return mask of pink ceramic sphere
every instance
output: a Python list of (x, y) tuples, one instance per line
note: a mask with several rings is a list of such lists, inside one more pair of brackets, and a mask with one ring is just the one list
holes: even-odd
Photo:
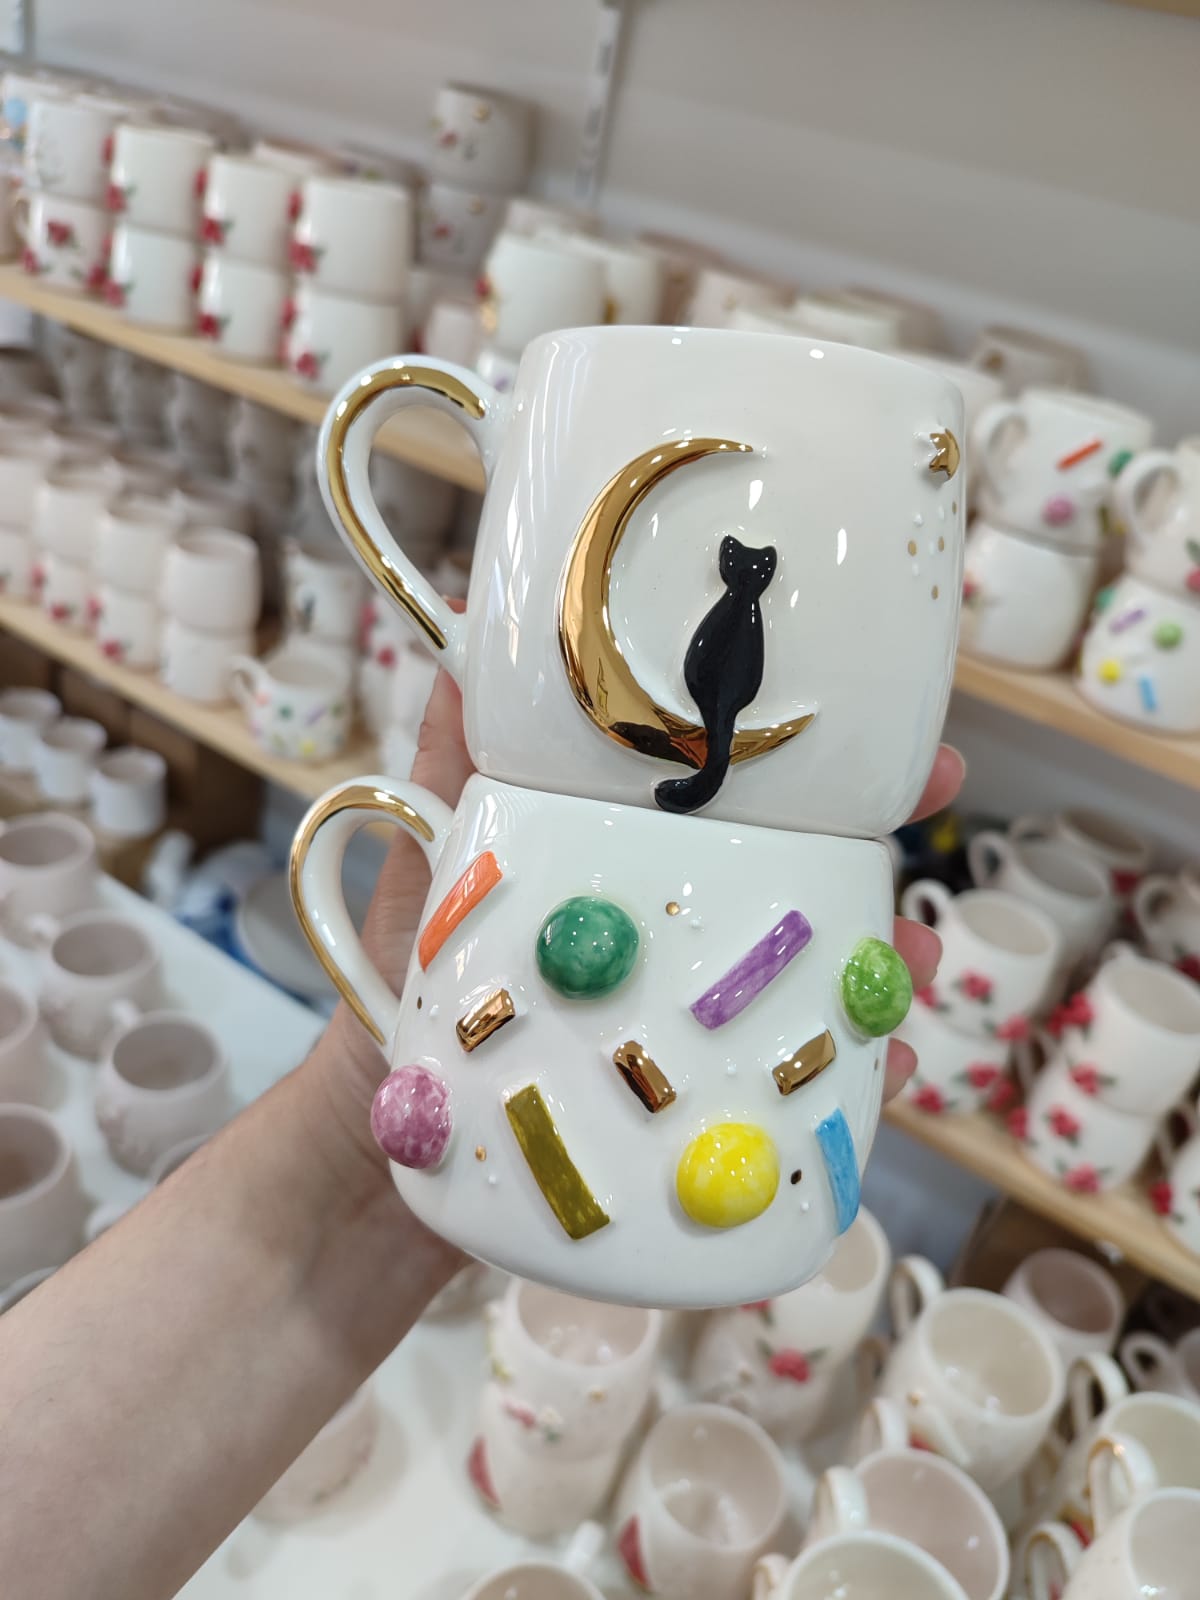
[(1075, 503), (1066, 495), (1056, 495), (1047, 500), (1043, 509), (1043, 519), (1049, 526), (1062, 526), (1071, 522), (1075, 515)]
[(444, 1156), (452, 1130), (450, 1092), (445, 1082), (433, 1072), (419, 1065), (409, 1064), (396, 1069), (381, 1084), (375, 1095), (371, 1112), (371, 1129), (376, 1141), (389, 1159), (409, 1168), (422, 1169), (436, 1167)]

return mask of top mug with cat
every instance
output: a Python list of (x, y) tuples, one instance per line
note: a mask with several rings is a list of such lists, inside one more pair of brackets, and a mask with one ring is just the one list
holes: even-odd
[[(910, 812), (930, 771), (950, 690), (961, 588), (965, 489), (962, 396), (939, 374), (875, 352), (796, 336), (637, 326), (581, 328), (546, 334), (526, 347), (513, 388), (502, 396), (466, 369), (415, 354), (382, 360), (347, 382), (329, 409), (318, 443), (318, 468), (328, 509), (360, 563), (464, 690), (466, 736), (474, 763), (485, 775), (520, 786), (798, 831), (865, 837), (891, 832)], [(385, 418), (410, 405), (430, 405), (458, 419), (478, 447), (488, 479), (465, 615), (454, 614), (393, 538), (370, 493), (367, 458)]]

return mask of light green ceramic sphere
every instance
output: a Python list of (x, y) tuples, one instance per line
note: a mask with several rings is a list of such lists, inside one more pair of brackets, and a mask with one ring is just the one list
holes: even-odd
[(912, 999), (912, 982), (908, 967), (897, 951), (885, 941), (869, 937), (860, 941), (846, 962), (841, 979), (841, 998), (847, 1017), (858, 1032), (871, 1037), (880, 1037), (893, 1031), (907, 1015)]

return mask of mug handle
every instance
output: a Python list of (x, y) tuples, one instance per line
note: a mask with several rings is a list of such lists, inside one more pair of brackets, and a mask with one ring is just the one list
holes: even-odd
[[(917, 880), (907, 886), (901, 898), (901, 914), (934, 929), (945, 916), (954, 898), (948, 888), (939, 880), (928, 878)], [(932, 915), (925, 915), (928, 910)]]
[(18, 187), (12, 198), (10, 212), (14, 228), (23, 245), (29, 245), (29, 217), (30, 199), (28, 191)]
[(869, 1525), (869, 1511), (867, 1497), (861, 1482), (853, 1470), (844, 1466), (834, 1466), (824, 1472), (816, 1483), (810, 1516), (808, 1538), (817, 1541), (850, 1532), (864, 1531)]
[(1147, 1331), (1136, 1331), (1124, 1337), (1119, 1346), (1120, 1361), (1135, 1390), (1154, 1389), (1174, 1365), (1174, 1352), (1163, 1339)]
[(251, 656), (239, 655), (231, 658), (228, 671), (228, 681), (231, 694), (245, 712), (250, 715), (254, 704), (255, 686), (261, 678), (263, 671), (261, 663)]
[(1016, 819), (1009, 825), (1008, 836), (1012, 841), (1029, 840), (1051, 840), (1054, 836), (1053, 819), (1033, 814), (1027, 814)]
[(1100, 1415), (1130, 1393), (1129, 1383), (1114, 1359), (1105, 1353), (1094, 1352), (1075, 1358), (1068, 1372), (1066, 1398), (1061, 1415), (1059, 1431), (1064, 1443), (1068, 1446), (1084, 1435)]
[(327, 509), (362, 568), (376, 585), (406, 617), (425, 645), (461, 686), (466, 664), (466, 621), (455, 613), (399, 546), (384, 521), (369, 484), (368, 469), (371, 447), (383, 421), (401, 409), (415, 405), (430, 406), (457, 420), (475, 443), (490, 481), (510, 411), (509, 402), (468, 368), (430, 357), (407, 355), (388, 358), (362, 370), (344, 385), (328, 409), (317, 443), (317, 472)]
[(782, 1587), (790, 1566), (788, 1559), (779, 1553), (770, 1553), (759, 1558), (754, 1565), (752, 1579), (751, 1600), (771, 1600)]
[(969, 444), (970, 458), (980, 462), (983, 474), (993, 481), (1003, 461), (997, 448), (1001, 434), (1011, 424), (1016, 423), (1026, 428), (1024, 413), (1019, 401), (999, 400), (985, 407), (978, 417), (971, 431)]
[(856, 1465), (875, 1453), (899, 1451), (908, 1448), (909, 1434), (908, 1421), (902, 1408), (895, 1402), (885, 1397), (876, 1396), (865, 1407), (855, 1429), (849, 1452), (850, 1464)]
[(561, 1558), (561, 1565), (569, 1572), (577, 1576), (584, 1576), (598, 1559), (606, 1543), (607, 1537), (605, 1527), (594, 1519), (580, 1524), (572, 1535), (567, 1547)]
[(889, 1305), (894, 1332), (897, 1338), (902, 1338), (923, 1310), (944, 1292), (945, 1284), (941, 1274), (935, 1266), (925, 1258), (917, 1255), (904, 1256), (894, 1267), (889, 1282)]
[(1101, 1436), (1093, 1445), (1088, 1455), (1087, 1482), (1096, 1536), (1103, 1534), (1117, 1515), (1135, 1500), (1157, 1487), (1158, 1477), (1152, 1458), (1139, 1442), (1118, 1432)]
[(1143, 517), (1142, 493), (1153, 480), (1166, 474), (1174, 480), (1173, 501), (1177, 499), (1181, 485), (1179, 462), (1174, 453), (1163, 449), (1152, 449), (1141, 453), (1121, 471), (1111, 486), (1113, 502), (1121, 521), (1130, 532), (1135, 543), (1144, 545), (1158, 529)]
[(1175, 879), (1165, 874), (1151, 874), (1144, 878), (1135, 890), (1132, 898), (1131, 907), (1136, 925), (1144, 932), (1152, 932), (1155, 925), (1160, 921), (1165, 910), (1178, 894), (1178, 885)]
[(1042, 1522), (1035, 1527), (1026, 1544), (1024, 1560), (1024, 1585), (1029, 1600), (1059, 1600), (1083, 1553), (1083, 1547), (1079, 1539), (1068, 1526), (1060, 1522)]
[(1168, 1173), (1181, 1149), (1200, 1133), (1200, 1112), (1188, 1099), (1181, 1099), (1166, 1112), (1160, 1120), (1154, 1138), (1154, 1147), (1163, 1167)]
[(1012, 856), (1012, 845), (1007, 836), (997, 830), (986, 829), (973, 836), (967, 844), (966, 853), (968, 868), (973, 882), (978, 886), (985, 886), (991, 883)]
[(431, 792), (417, 785), (369, 774), (333, 787), (315, 802), (300, 823), (291, 848), (289, 864), (290, 893), (297, 918), (320, 964), (361, 1023), (386, 1054), (399, 1018), (399, 999), (368, 956), (345, 904), (342, 883), (343, 858), (353, 835), (364, 825), (382, 819), (408, 830), (416, 839), (432, 869), (436, 868), (453, 820), (453, 811)]

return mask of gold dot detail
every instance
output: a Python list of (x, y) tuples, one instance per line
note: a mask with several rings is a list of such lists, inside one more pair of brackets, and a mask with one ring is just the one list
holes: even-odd
[(945, 542), (944, 537), (939, 537), (937, 547), (940, 553), (945, 550)]
[(932, 599), (937, 600), (939, 596), (939, 588), (936, 584), (932, 586)]
[(952, 500), (951, 510), (953, 515), (957, 514), (957, 500)]
[(678, 901), (671, 900), (666, 903), (665, 909), (667, 914), (673, 917), (679, 915), (682, 909)]
[(486, 1160), (487, 1156), (487, 1151), (485, 1146), (481, 1144), (475, 1147), (474, 1155), (477, 1161), (482, 1162)]
[(422, 1009), (422, 1003), (423, 1005), (422, 997), (418, 995), (416, 1002), (416, 1009), (418, 1010)]
[(910, 556), (916, 556), (918, 548), (916, 541), (910, 538), (907, 545), (907, 550)]

